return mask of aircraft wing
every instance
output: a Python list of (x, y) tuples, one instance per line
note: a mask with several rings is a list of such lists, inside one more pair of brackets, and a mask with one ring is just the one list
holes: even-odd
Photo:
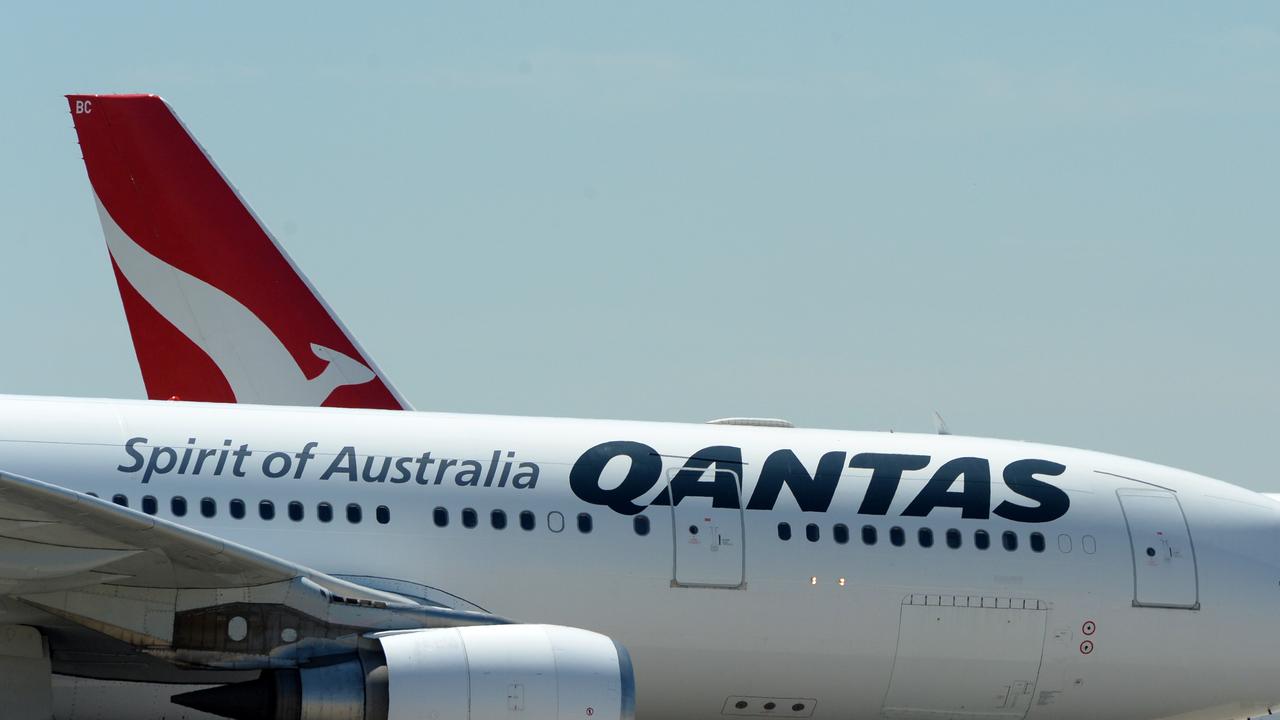
[(408, 598), (346, 581), (222, 539), (81, 493), (10, 473), (0, 472), (0, 594), (132, 645), (149, 654), (174, 662), (211, 668), (239, 669), (292, 667), (317, 657), (353, 651), (361, 635), (371, 631), (498, 624), (507, 622), (489, 614), (424, 605)]

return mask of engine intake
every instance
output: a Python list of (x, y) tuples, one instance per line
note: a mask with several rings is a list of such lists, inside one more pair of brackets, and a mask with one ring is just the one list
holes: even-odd
[(347, 656), (330, 663), (294, 669), (264, 671), (258, 679), (173, 696), (175, 704), (236, 720), (427, 720), (434, 717), (455, 720), (492, 720), (517, 714), (523, 720), (633, 720), (635, 703), (633, 670), (627, 650), (606, 636), (580, 629), (545, 625), (497, 625), (371, 633), (359, 655)]

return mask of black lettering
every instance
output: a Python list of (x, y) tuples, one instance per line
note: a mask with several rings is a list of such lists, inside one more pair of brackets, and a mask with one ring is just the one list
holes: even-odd
[(353, 482), (357, 480), (357, 463), (354, 446), (346, 446), (338, 453), (325, 471), (321, 476), (320, 480), (327, 480), (334, 475), (340, 473), (344, 473), (348, 476), (348, 480)]
[(430, 465), (434, 462), (430, 452), (426, 452), (421, 457), (416, 460), (417, 468), (415, 479), (418, 484), (429, 484), (430, 482), (426, 474)]
[(367, 482), (385, 482), (391, 465), (392, 457), (381, 457), (382, 462), (381, 467), (375, 474), (373, 468), (378, 456), (367, 456), (363, 466), (363, 479)]
[[(575, 463), (570, 472), (570, 485), (575, 495), (585, 502), (608, 507), (621, 514), (634, 515), (643, 511), (644, 507), (633, 502), (651, 490), (658, 481), (662, 470), (662, 461), (653, 448), (642, 443), (630, 441), (612, 441), (600, 444), (584, 452)], [(630, 466), (622, 482), (615, 487), (606, 489), (600, 485), (602, 473), (611, 460), (618, 457), (630, 458)]]
[(699, 451), (686, 460), (685, 464), (672, 477), (667, 488), (653, 501), (653, 505), (664, 505), (678, 504), (686, 497), (711, 497), (713, 508), (741, 508), (739, 484), (742, 472), (742, 460), (740, 448), (729, 446), (712, 446)]
[(245, 473), (243, 470), (243, 461), (253, 454), (249, 449), (247, 444), (243, 444), (231, 454), (236, 458), (232, 470), (232, 474), (237, 477), (245, 477)]
[(389, 480), (394, 484), (401, 484), (407, 482), (412, 476), (412, 472), (409, 466), (415, 459), (411, 457), (400, 457), (395, 460), (396, 475)]
[(840, 475), (844, 468), (846, 453), (838, 451), (827, 452), (819, 460), (816, 472), (812, 476), (791, 449), (780, 449), (770, 454), (766, 459), (747, 507), (754, 510), (768, 510), (773, 508), (784, 484), (788, 487), (802, 511), (811, 512), (824, 512), (828, 509), (839, 482)]
[(315, 457), (314, 451), (319, 443), (312, 441), (305, 444), (303, 450), (298, 453), (294, 456), (297, 460), (296, 470), (293, 476), (296, 479), (300, 479), (309, 460)]
[[(473, 460), (462, 460), (459, 464), (459, 469), (454, 479), (456, 484), (460, 486), (474, 486), (478, 484), (483, 467), (480, 462)], [(450, 460), (445, 462), (453, 463), (455, 461)]]
[(194, 467), (192, 473), (194, 475), (199, 475), (203, 467), (205, 460), (216, 455), (219, 451), (215, 449), (202, 449), (198, 451)]
[[(903, 512), (903, 516), (926, 517), (937, 507), (961, 508), (963, 519), (988, 519), (990, 506), (990, 468), (987, 459), (972, 457), (963, 457), (951, 460), (943, 464)], [(957, 479), (962, 477), (963, 489), (955, 492), (950, 489)]]
[[(264, 458), (262, 469), (263, 474), (269, 478), (279, 478), (289, 473), (292, 466), (292, 457), (289, 453), (283, 452), (272, 452)], [(273, 464), (279, 463), (279, 469), (273, 469)]]
[[(435, 469), (435, 484), (439, 484), (444, 482), (444, 471), (459, 463), (457, 460), (449, 460), (442, 457), (439, 468)], [(463, 473), (459, 473), (453, 477), (453, 482), (457, 482), (461, 486), (462, 483), (457, 481)], [(471, 484), (475, 484), (473, 481)]]
[(1003, 501), (992, 511), (998, 516), (1015, 522), (1040, 523), (1053, 521), (1065, 515), (1070, 507), (1070, 497), (1062, 489), (1034, 477), (1038, 475), (1058, 476), (1066, 471), (1065, 465), (1041, 459), (1025, 459), (1010, 463), (1003, 471), (1004, 483), (1015, 493), (1038, 503), (1034, 508)]
[[(177, 470), (178, 474), (185, 474), (192, 454), (192, 447), (189, 447), (184, 450), (181, 462)], [(189, 438), (188, 443), (189, 446), (193, 446), (196, 442), (196, 438)]]
[(507, 457), (508, 459), (504, 462), (502, 471), (498, 483), (498, 487), (505, 487), (508, 480), (511, 468), (511, 459), (514, 458), (514, 451), (507, 451)]
[[(500, 451), (495, 450), (492, 455), (492, 459), (488, 467), (488, 471), (485, 477), (484, 483), (484, 487), (491, 487), (501, 456)], [(437, 483), (439, 483), (443, 473), (437, 477)]]
[(853, 457), (848, 464), (850, 468), (872, 469), (873, 471), (867, 490), (858, 512), (862, 514), (875, 515), (884, 515), (888, 512), (901, 480), (903, 472), (921, 470), (929, 464), (930, 456), (916, 455), (871, 453), (861, 453)]
[[(223, 449), (219, 451), (218, 460), (213, 474), (216, 476), (222, 474), (228, 455), (228, 449)], [(224, 442), (224, 448), (231, 448), (232, 440), (227, 438)]]
[[(178, 461), (178, 455), (173, 448), (165, 446), (152, 447), (148, 462), (143, 474), (142, 483), (147, 485), (154, 474), (166, 474), (174, 468)], [(163, 463), (160, 458), (164, 458)]]
[(518, 465), (517, 472), (512, 479), (512, 487), (519, 489), (535, 489), (540, 470), (538, 464), (531, 462), (522, 462)]
[(145, 463), (145, 458), (136, 448), (137, 445), (148, 443), (147, 437), (135, 437), (128, 440), (125, 445), (125, 451), (134, 461), (132, 465), (121, 465), (117, 467), (120, 472), (133, 473), (141, 469)]

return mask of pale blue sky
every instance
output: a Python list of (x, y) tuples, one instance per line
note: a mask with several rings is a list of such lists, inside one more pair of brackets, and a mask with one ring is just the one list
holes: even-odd
[(1040, 3), (639, 3), (410, 3), (373, 10), (347, 4), (25, 3), (8, 8), (0, 28), (0, 214), (5, 223), (0, 392), (135, 397), (144, 395), (62, 93), (146, 90), (165, 96), (404, 394), (421, 409), (698, 421), (728, 415), (782, 416), (805, 426), (929, 431), (937, 408), (956, 432), (1078, 445), (1172, 464), (1262, 489), (1280, 489), (1274, 446), (1280, 423), (1277, 269), (1280, 265), (1280, 6), (1273, 3), (1075, 3), (1054, 8)]

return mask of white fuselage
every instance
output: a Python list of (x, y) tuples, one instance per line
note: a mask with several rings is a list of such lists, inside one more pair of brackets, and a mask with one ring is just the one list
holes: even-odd
[[(905, 717), (1078, 718), (1227, 717), (1280, 700), (1280, 552), (1280, 505), (1253, 492), (1189, 473), (1108, 455), (1019, 442), (911, 434), (347, 410), (15, 397), (0, 399), (0, 469), (143, 507), (144, 496), (155, 498), (158, 515), (328, 573), (419, 583), (508, 618), (581, 627), (607, 634), (628, 647), (634, 657), (640, 718), (794, 717), (835, 718)], [(915, 457), (897, 484), (873, 481), (867, 454)], [(625, 443), (637, 458), (607, 460), (609, 450), (589, 451)], [(321, 502), (334, 508), (331, 522), (316, 517)], [(361, 522), (348, 522), (347, 505), (360, 505)], [(245, 517), (231, 517), (232, 500), (244, 501)], [(174, 516), (174, 497), (186, 499), (186, 515)], [(990, 537), (989, 549), (974, 546), (978, 530)], [(270, 501), (274, 519), (260, 517), (261, 502)], [(291, 502), (301, 503), (302, 520), (290, 519)], [(960, 548), (949, 547), (949, 530), (959, 531)], [(213, 518), (201, 514), (205, 498), (213, 502)], [(637, 516), (647, 518), (648, 534), (637, 532)], [(932, 546), (922, 547), (921, 528), (932, 533)], [(493, 511), (501, 511), (506, 527), (494, 528)]]

